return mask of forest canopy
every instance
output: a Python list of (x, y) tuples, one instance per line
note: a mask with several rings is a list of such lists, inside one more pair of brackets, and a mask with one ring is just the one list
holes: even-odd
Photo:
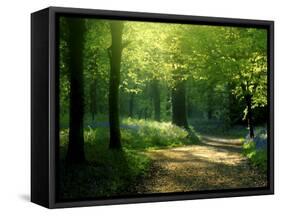
[[(112, 46), (111, 27), (112, 23), (120, 23), (118, 28), (122, 28), (120, 47), (120, 79), (118, 84), (120, 115), (141, 118), (152, 118), (158, 121), (171, 120), (180, 126), (188, 127), (187, 116), (194, 117), (222, 120), (227, 128), (248, 118), (254, 118), (251, 113), (253, 109), (257, 111), (258, 116), (267, 106), (267, 31), (263, 29), (236, 27), (156, 23), (151, 22), (115, 21), (96, 19), (81, 19), (85, 27), (83, 55), (85, 56), (83, 64), (83, 77), (84, 81), (83, 90), (85, 114), (91, 115), (93, 120), (96, 114), (105, 114), (108, 110), (110, 58), (109, 53)], [(60, 91), (60, 104), (61, 116), (69, 112), (69, 96), (70, 90), (69, 75), (70, 71), (67, 67), (68, 50), (67, 43), (67, 18), (61, 18), (60, 23), (62, 29), (60, 37)], [(256, 117), (258, 123), (263, 122), (266, 118), (260, 119), (261, 115)], [(177, 108), (184, 111), (177, 116)]]

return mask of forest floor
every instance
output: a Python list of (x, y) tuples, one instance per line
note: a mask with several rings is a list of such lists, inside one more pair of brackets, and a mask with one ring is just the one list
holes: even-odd
[(261, 187), (266, 186), (266, 176), (250, 165), (248, 159), (242, 155), (242, 143), (240, 139), (232, 139), (228, 138), (203, 135), (201, 138), (202, 142), (200, 144), (164, 149), (150, 150), (145, 153), (152, 159), (151, 169), (149, 173), (143, 180), (142, 184), (137, 186), (137, 191), (140, 193), (179, 192), (187, 191), (212, 190), (238, 188)]
[(216, 122), (193, 121), (188, 132), (168, 122), (159, 122), (148, 120), (127, 118), (122, 120), (121, 126), (122, 140), (122, 151), (108, 150), (109, 136), (109, 124), (105, 121), (100, 121), (87, 126), (84, 131), (85, 149), (87, 164), (66, 167), (64, 159), (67, 151), (68, 141), (68, 128), (62, 129), (60, 133), (60, 153), (61, 157), (60, 184), (60, 196), (64, 199), (79, 199), (85, 197), (103, 197), (124, 195), (161, 193), (231, 189), (262, 187), (267, 185), (266, 173), (253, 164), (251, 160), (244, 156), (243, 144), (248, 130), (243, 126), (236, 126), (227, 130), (221, 125)]

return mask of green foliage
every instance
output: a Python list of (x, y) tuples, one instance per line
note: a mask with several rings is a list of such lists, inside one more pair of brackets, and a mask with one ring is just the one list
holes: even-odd
[[(267, 106), (267, 40), (266, 29), (230, 27), (174, 24), (139, 22), (124, 22), (123, 45), (121, 68), (120, 93), (121, 108), (119, 112), (123, 115), (129, 112), (128, 105), (130, 96), (134, 95), (134, 113), (141, 118), (152, 118), (154, 111), (151, 103), (152, 93), (150, 86), (152, 81), (157, 80), (164, 91), (171, 91), (180, 80), (187, 80), (187, 99), (191, 114), (193, 109), (198, 116), (225, 120), (228, 127), (239, 118), (241, 122), (244, 112), (247, 116), (247, 111), (245, 103), (245, 95), (250, 94), (252, 98), (252, 105), (253, 109)], [(96, 101), (98, 101), (96, 110), (101, 113), (106, 113), (108, 108), (108, 78), (109, 64), (108, 49), (111, 45), (109, 21), (97, 19), (86, 19), (87, 30), (85, 52), (84, 72), (85, 80), (85, 94), (90, 96), (85, 97), (86, 112), (91, 112), (91, 88), (92, 80), (96, 80), (95, 84), (97, 91)], [(64, 18), (60, 21), (63, 32), (60, 36), (60, 94), (61, 112), (68, 113), (69, 83), (67, 76), (68, 72), (66, 61), (68, 49), (65, 39), (67, 35)], [(172, 100), (166, 100), (165, 93), (161, 95), (161, 117), (169, 120), (171, 112), (162, 107), (169, 107)], [(239, 115), (232, 119), (228, 119), (232, 110), (232, 102), (239, 105)], [(230, 101), (231, 97), (235, 98)]]
[(195, 144), (196, 140), (195, 137), (191, 137), (191, 133), (179, 127), (174, 125), (169, 122), (161, 122), (149, 120), (128, 118), (121, 121), (125, 124), (137, 128), (136, 131), (132, 131), (132, 129), (124, 130), (122, 132), (123, 143), (126, 147), (134, 149), (143, 149), (141, 150), (150, 149), (165, 148), (185, 145), (188, 144)]
[(265, 173), (267, 170), (267, 150), (261, 149), (256, 150), (256, 145), (254, 141), (252, 140), (247, 140), (243, 145), (243, 153), (251, 162), (251, 163), (263, 172)]
[(226, 128), (224, 124), (224, 122), (216, 120), (204, 120), (195, 118), (191, 118), (193, 119), (190, 119), (190, 125), (191, 123), (195, 131), (196, 131), (201, 134), (208, 135), (213, 136), (211, 135), (216, 135), (222, 137), (234, 139), (239, 138), (244, 139), (248, 132), (247, 128), (243, 126), (239, 125), (233, 126), (230, 128)]
[(195, 144), (197, 137), (191, 137), (191, 133), (168, 122), (161, 122), (146, 120), (140, 120), (128, 118), (122, 120), (122, 124), (128, 127), (121, 129), (123, 146), (121, 151), (108, 149), (109, 128), (84, 129), (85, 148), (87, 164), (81, 165), (76, 165), (73, 167), (66, 167), (64, 160), (68, 142), (68, 129), (61, 130), (60, 136), (61, 179), (60, 181), (62, 192), (61, 196), (67, 199), (91, 196), (99, 197), (119, 195), (124, 195), (135, 192), (135, 187), (147, 174), (149, 170), (151, 159), (145, 153), (145, 151), (151, 149), (166, 148), (191, 144)]
[(60, 179), (61, 195), (64, 199), (92, 197), (109, 197), (129, 194), (135, 192), (135, 187), (137, 182), (146, 175), (150, 164), (150, 161), (148, 157), (134, 150), (124, 147), (122, 151), (113, 150), (109, 150), (107, 145), (108, 141), (108, 130), (100, 129), (88, 129), (84, 131), (86, 157), (88, 162), (87, 164), (67, 166), (63, 160), (66, 151), (68, 139), (68, 130), (61, 130), (60, 137), (60, 156), (61, 160), (60, 173)]
[[(257, 109), (259, 115), (253, 116), (263, 124), (267, 105), (267, 33), (265, 29), (195, 25), (124, 21), (124, 28), (122, 38), (122, 50), (120, 75), (119, 98), (120, 118), (122, 150), (116, 151), (108, 150), (109, 136), (109, 126), (90, 128), (93, 123), (108, 123), (109, 93), (110, 51), (112, 44), (109, 20), (93, 19), (86, 19), (86, 33), (83, 66), (85, 104), (84, 127), (85, 151), (88, 163), (81, 165), (66, 166), (64, 159), (68, 144), (70, 81), (68, 60), (69, 48), (67, 42), (68, 32), (66, 26), (66, 18), (60, 19), (59, 58), (60, 140), (61, 197), (70, 198), (101, 197), (130, 194), (136, 190), (135, 185), (146, 176), (150, 167), (150, 159), (145, 152), (151, 149), (168, 148), (200, 143), (200, 134), (217, 135), (224, 137), (237, 138), (245, 137), (247, 132), (245, 122), (248, 112), (245, 101), (246, 96), (251, 96), (251, 107), (254, 114)], [(186, 85), (183, 89), (185, 102), (180, 103), (183, 113), (187, 112), (188, 131), (172, 124), (172, 108), (173, 100), (171, 92), (177, 89), (178, 84), (184, 81)], [(254, 165), (262, 170), (266, 170), (266, 152), (262, 150), (255, 150), (255, 143), (244, 143), (244, 153)], [(160, 101), (160, 121), (152, 121), (159, 109), (157, 101)]]

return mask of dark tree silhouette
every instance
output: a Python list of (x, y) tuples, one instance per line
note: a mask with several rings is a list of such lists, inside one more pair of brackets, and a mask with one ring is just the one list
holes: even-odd
[(251, 85), (249, 81), (246, 81), (245, 84), (241, 84), (241, 87), (244, 93), (244, 97), (247, 109), (247, 119), (249, 131), (249, 134), (250, 138), (254, 138), (254, 127), (253, 118), (252, 103), (252, 99), (253, 95), (249, 89), (250, 89), (250, 85), (251, 87), (253, 92), (256, 91), (257, 85), (257, 83)]
[(207, 93), (207, 114), (208, 120), (211, 120), (213, 116), (213, 108), (214, 110), (213, 105), (213, 93), (211, 89), (210, 87), (210, 89)]
[(134, 114), (134, 100), (135, 96), (134, 93), (132, 93), (130, 94), (129, 103), (129, 117), (131, 117), (132, 118)]
[(188, 129), (187, 117), (186, 112), (186, 89), (185, 87), (186, 85), (184, 80), (181, 80), (176, 82), (175, 86), (172, 90), (172, 122), (178, 126)]
[(75, 18), (68, 18), (67, 22), (69, 34), (67, 41), (69, 49), (69, 59), (68, 59), (70, 78), (70, 111), (69, 134), (69, 144), (67, 154), (67, 161), (70, 163), (83, 163), (85, 160), (84, 146), (83, 127), (84, 104), (83, 79), (83, 57), (84, 37), (85, 31), (84, 20)]
[(154, 118), (156, 121), (160, 121), (160, 93), (159, 84), (159, 80), (156, 80), (156, 79), (152, 81), (152, 93), (154, 109)]
[(110, 66), (109, 90), (109, 114), (110, 136), (110, 140), (109, 147), (117, 149), (121, 148), (121, 136), (120, 132), (119, 113), (119, 96), (120, 74), (120, 70), (122, 50), (123, 49), (122, 44), (122, 40), (123, 22), (115, 21), (110, 23), (112, 43), (111, 47), (109, 48)]
[(98, 111), (97, 90), (98, 90), (97, 85), (98, 87), (98, 67), (97, 62), (98, 52), (99, 51), (95, 50), (91, 53), (90, 69), (93, 75), (90, 83), (90, 94), (89, 92), (90, 100), (90, 109), (92, 117), (92, 121), (96, 120), (95, 119), (95, 117)]
[(90, 90), (90, 101), (91, 99), (90, 105), (91, 107), (92, 121), (96, 120), (95, 119), (95, 117), (97, 113), (97, 82), (98, 84), (97, 79), (94, 78), (91, 83)]
[(250, 138), (254, 138), (254, 130), (252, 112), (252, 95), (248, 94), (245, 97), (247, 108), (247, 119), (248, 123), (249, 131)]

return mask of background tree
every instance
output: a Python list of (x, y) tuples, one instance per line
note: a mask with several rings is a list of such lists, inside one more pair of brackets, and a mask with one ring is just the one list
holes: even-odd
[(250, 137), (254, 139), (254, 128), (253, 109), (257, 107), (265, 107), (267, 104), (267, 84), (266, 86), (267, 78), (267, 55), (266, 49), (267, 45), (266, 38), (266, 30), (250, 29), (243, 30), (233, 28), (228, 30), (228, 41), (235, 38), (235, 42), (229, 43), (230, 44), (227, 48), (229, 51), (227, 57), (227, 65), (231, 75), (230, 79), (231, 79), (234, 85), (233, 94), (238, 98), (244, 102), (244, 118), (247, 119)]
[(107, 109), (103, 109), (108, 106), (108, 81), (109, 61), (108, 56), (107, 49), (110, 45), (111, 41), (109, 25), (108, 23), (100, 20), (86, 19), (86, 25), (87, 31), (84, 50), (85, 55), (84, 62), (84, 76), (87, 81), (84, 85), (84, 89), (87, 96), (85, 102), (85, 109), (87, 114), (85, 118), (89, 119), (93, 122), (97, 120), (96, 117), (101, 113), (107, 113)]
[(170, 65), (171, 76), (170, 77), (172, 85), (171, 86), (171, 92), (172, 114), (172, 122), (176, 125), (188, 129), (187, 115), (186, 102), (186, 80), (189, 75), (187, 64), (187, 59), (181, 45), (183, 38), (182, 26), (180, 24), (176, 26), (170, 27), (169, 31), (170, 31), (169, 37), (166, 38), (167, 47), (168, 59), (167, 59)]
[(69, 58), (68, 60), (70, 77), (70, 100), (69, 135), (69, 144), (67, 154), (67, 161), (70, 163), (83, 163), (85, 160), (84, 145), (83, 126), (84, 106), (83, 71), (83, 51), (84, 47), (85, 27), (85, 22), (83, 19), (71, 18), (67, 18), (67, 24), (69, 32), (68, 36)]
[(121, 137), (120, 133), (119, 112), (119, 96), (120, 74), (120, 70), (122, 50), (123, 49), (122, 42), (122, 33), (124, 25), (122, 21), (112, 21), (110, 24), (111, 33), (112, 41), (111, 47), (109, 48), (110, 66), (110, 70), (109, 93), (109, 113), (110, 135), (110, 139), (109, 148), (121, 148)]

